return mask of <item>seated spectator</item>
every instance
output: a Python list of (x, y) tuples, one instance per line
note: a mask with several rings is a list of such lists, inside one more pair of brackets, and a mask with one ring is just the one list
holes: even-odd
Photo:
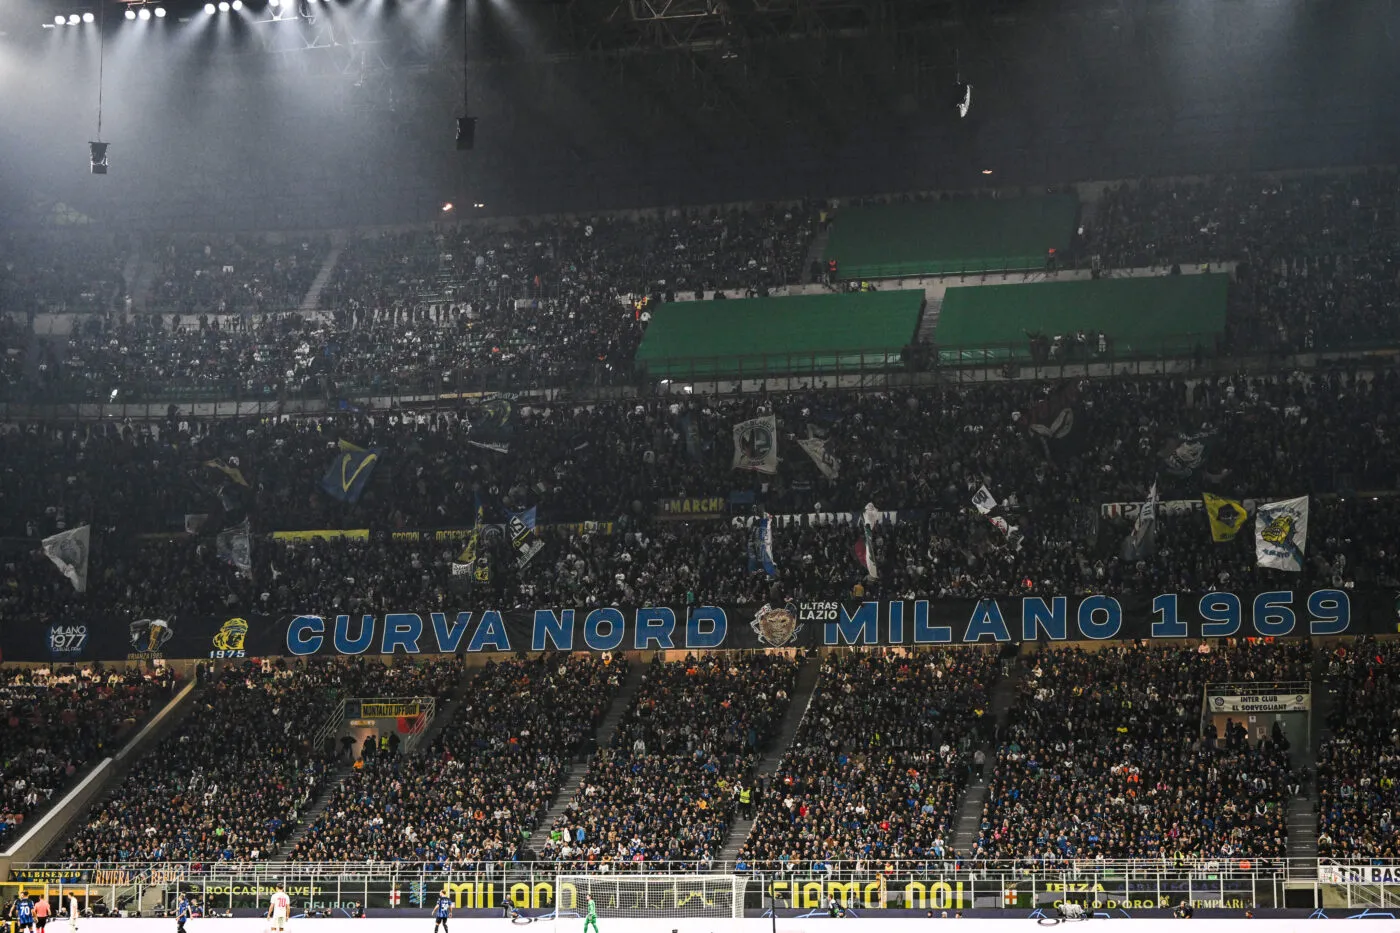
[(510, 861), (525, 857), (524, 844), (562, 786), (573, 758), (585, 750), (625, 674), (625, 665), (586, 655), (488, 663), (471, 682), (468, 699), (432, 749), (419, 756), (368, 759), (337, 788), (325, 810), (293, 851), (292, 858), (322, 861), (404, 861), (432, 863), (445, 870), (467, 870), (483, 862)]
[(1400, 811), (1400, 688), (1400, 643), (1363, 639), (1333, 650), (1327, 675), (1336, 688), (1328, 721), (1331, 736), (1323, 742), (1318, 753), (1319, 823), (1318, 856), (1340, 860), (1393, 860), (1400, 856), (1400, 845), (1396, 833), (1396, 816)]
[(1196, 648), (1149, 645), (1107, 645), (1095, 651), (1059, 646), (1034, 654), (1010, 716), (1009, 736), (1000, 749), (973, 857), (1043, 861), (1084, 859), (1281, 858), (1286, 855), (1286, 827), (1282, 812), (1289, 772), (1286, 752), (1269, 737), (1256, 744), (1233, 733), (1221, 744), (1202, 732), (1200, 704), (1205, 684), (1225, 679), (1306, 680), (1311, 658), (1306, 642), (1261, 649), (1227, 646), (1204, 652)]
[(105, 670), (100, 664), (80, 669), (21, 668), (0, 670), (0, 773), (0, 845), (7, 846), (6, 835), (36, 813), (67, 785), (77, 779), (88, 765), (117, 750), (135, 727), (169, 697), (175, 677), (168, 668), (144, 674), (135, 670)]
[(758, 819), (740, 855), (754, 871), (804, 870), (832, 862), (907, 860), (930, 862), (954, 858), (955, 817), (972, 764), (972, 750), (991, 735), (986, 711), (996, 655), (983, 649), (938, 649), (929, 651), (876, 653), (852, 650), (829, 654), (823, 664), (820, 682), (795, 739), (770, 785), (761, 793)]
[(608, 748), (592, 761), (578, 792), (539, 850), (543, 857), (583, 869), (665, 862), (671, 870), (700, 870), (720, 853), (735, 810), (734, 783), (751, 783), (753, 765), (775, 737), (795, 683), (796, 662), (778, 652), (698, 656), (672, 662), (654, 661)]

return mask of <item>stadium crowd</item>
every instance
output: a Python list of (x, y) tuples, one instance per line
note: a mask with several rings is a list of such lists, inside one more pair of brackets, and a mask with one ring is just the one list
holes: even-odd
[(92, 762), (115, 751), (132, 730), (168, 697), (175, 680), (169, 668), (145, 673), (135, 670), (108, 670), (96, 664), (79, 669), (23, 668), (0, 670), (0, 772), (0, 843), (8, 847), (7, 834), (21, 826)]
[(446, 870), (527, 857), (524, 847), (564, 781), (573, 759), (589, 751), (593, 733), (625, 676), (626, 663), (603, 658), (576, 656), (493, 662), (480, 670), (470, 683), (463, 704), (432, 748), (422, 754), (365, 757), (336, 789), (323, 813), (291, 852), (292, 859), (326, 861), (405, 861), (434, 864)]
[(127, 290), (123, 267), (129, 248), (121, 239), (101, 234), (73, 231), (68, 234), (8, 234), (0, 237), (0, 313), (9, 313), (24, 318), (40, 313), (107, 313), (123, 308)]
[(1231, 722), (1220, 736), (1212, 723), (1202, 736), (1200, 704), (1206, 682), (1307, 680), (1311, 668), (1310, 645), (1298, 643), (1190, 648), (1136, 644), (1104, 646), (1092, 652), (1074, 646), (1047, 649), (1030, 657), (998, 756), (972, 857), (1045, 861), (1105, 858), (1278, 858), (1287, 855), (1285, 803), (1291, 778), (1286, 736), (1272, 735), (1257, 742)]
[(330, 248), (323, 238), (284, 242), (253, 236), (240, 236), (209, 239), (195, 235), (169, 236), (152, 245), (150, 256), (156, 266), (147, 307), (152, 312), (191, 316), (225, 314), (252, 315), (283, 312), (300, 307)]
[(63, 855), (70, 861), (185, 861), (254, 860), (272, 858), (298, 820), (298, 814), (325, 780), (335, 749), (312, 747), (313, 736), (343, 696), (388, 695), (392, 687), (404, 688), (406, 696), (420, 695), (459, 661), (441, 661), (433, 668), (385, 680), (371, 662), (305, 661), (292, 665), (280, 659), (225, 664), (191, 700), (197, 704), (177, 730), (137, 761), (131, 771), (91, 811), (81, 829), (67, 841)]
[(681, 661), (653, 661), (631, 705), (619, 723), (610, 747), (593, 758), (577, 794), (537, 850), (542, 857), (589, 870), (612, 863), (633, 864), (667, 861), (671, 870), (700, 870), (718, 856), (734, 816), (740, 786), (753, 783), (753, 766), (775, 738), (795, 686), (797, 662), (777, 652), (694, 656)]
[(875, 654), (852, 651), (825, 658), (818, 687), (797, 734), (774, 778), (760, 789), (757, 821), (740, 855), (741, 864), (752, 871), (824, 871), (834, 862), (880, 864), (888, 860), (943, 861), (954, 856), (955, 816), (974, 761), (977, 746), (991, 738), (993, 724), (987, 716), (989, 689), (994, 680), (995, 653), (987, 650), (940, 650)]
[(1331, 733), (1319, 748), (1317, 770), (1320, 797), (1319, 812), (1318, 855), (1323, 858), (1392, 861), (1400, 856), (1396, 820), (1400, 810), (1400, 683), (1400, 642), (1362, 639), (1333, 649), (1327, 675), (1335, 689), (1327, 725)]

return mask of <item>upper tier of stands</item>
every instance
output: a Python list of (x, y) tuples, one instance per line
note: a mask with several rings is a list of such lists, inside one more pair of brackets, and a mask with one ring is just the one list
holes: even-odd
[(46, 669), (24, 668), (0, 671), (0, 811), (0, 849), (9, 848), (11, 832), (21, 830), (24, 823), (91, 764), (115, 752), (141, 722), (169, 697), (174, 678), (168, 669), (152, 672), (106, 670), (97, 665), (79, 670), (56, 672)]
[(795, 738), (774, 777), (759, 793), (758, 819), (740, 857), (754, 871), (821, 869), (820, 865), (861, 860), (878, 864), (891, 859), (930, 861), (952, 858), (955, 817), (972, 765), (972, 750), (991, 735), (994, 724), (987, 718), (989, 689), (994, 679), (995, 654), (988, 650), (942, 650), (874, 654), (852, 651), (826, 658), (818, 686)]

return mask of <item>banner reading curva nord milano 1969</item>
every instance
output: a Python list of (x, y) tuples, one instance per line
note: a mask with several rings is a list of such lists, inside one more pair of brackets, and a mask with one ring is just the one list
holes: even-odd
[(1321, 588), (1313, 591), (1215, 592), (1204, 594), (1033, 596), (1016, 599), (871, 601), (861, 602), (801, 601), (766, 606), (494, 609), (487, 607), (450, 612), (405, 611), (376, 615), (256, 615), (134, 620), (130, 622), (75, 618), (44, 627), (6, 625), (0, 643), (4, 658), (13, 661), (176, 658), (233, 659), (258, 656), (495, 653), (542, 651), (713, 650), (795, 646), (964, 645), (1014, 642), (1223, 637), (1293, 637), (1396, 633), (1396, 599), (1384, 591), (1353, 592)]

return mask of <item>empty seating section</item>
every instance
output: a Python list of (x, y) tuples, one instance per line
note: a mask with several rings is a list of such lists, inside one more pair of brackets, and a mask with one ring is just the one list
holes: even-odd
[(928, 861), (952, 858), (957, 807), (973, 766), (973, 749), (992, 735), (994, 724), (988, 717), (988, 699), (996, 655), (984, 649), (944, 649), (876, 654), (851, 650), (826, 657), (817, 689), (796, 736), (776, 774), (761, 794), (757, 822), (740, 856), (750, 871), (819, 871), (839, 863), (881, 863), (893, 859)]

